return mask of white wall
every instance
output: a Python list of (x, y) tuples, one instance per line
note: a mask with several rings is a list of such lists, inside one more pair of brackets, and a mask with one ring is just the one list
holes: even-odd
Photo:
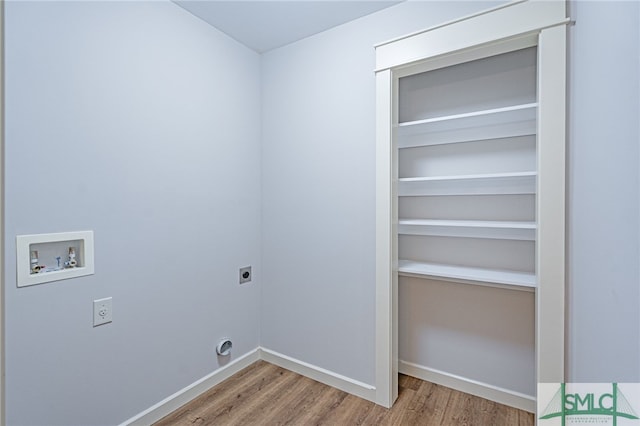
[[(229, 336), (234, 340), (233, 359), (259, 346), (260, 252), (260, 57), (170, 2), (6, 2), (6, 294), (7, 424), (12, 425), (112, 425), (127, 419), (220, 367), (214, 348), (219, 338)], [(20, 289), (16, 288), (15, 235), (88, 229), (95, 230), (96, 275)], [(92, 300), (112, 295), (114, 323), (92, 328)], [(254, 283), (238, 286), (238, 267), (253, 264)]]
[(569, 70), (568, 241), (569, 268), (568, 307), (567, 380), (583, 382), (640, 382), (640, 336), (639, 201), (640, 89), (639, 85), (640, 65), (640, 2), (579, 1), (571, 3), (571, 16), (577, 23), (569, 29)]
[[(262, 346), (367, 383), (374, 383), (374, 119), (373, 44), (489, 7), (485, 2), (407, 2), (263, 55), (263, 246), (264, 280), (262, 324)], [(638, 292), (639, 229), (638, 74), (638, 3), (584, 2), (570, 8), (578, 23), (569, 29), (570, 41), (569, 67), (568, 232), (567, 380), (578, 381), (640, 381), (640, 296)]]
[(376, 13), (263, 55), (263, 266), (262, 346), (366, 383), (374, 384), (375, 221), (375, 123), (374, 44), (487, 8), (488, 2), (409, 2)]
[[(219, 367), (212, 348), (220, 336), (234, 337), (234, 358), (260, 345), (366, 383), (374, 383), (374, 44), (489, 7), (485, 2), (408, 2), (319, 34), (259, 57), (172, 4), (156, 2), (6, 2), (6, 327), (8, 424), (112, 424), (127, 419)], [(571, 6), (578, 25), (570, 28), (569, 251), (567, 379), (577, 381), (640, 381), (638, 265), (639, 226), (638, 65), (640, 10), (637, 2), (621, 4), (582, 2)], [(94, 229), (96, 238), (96, 275), (21, 289), (15, 287), (15, 234)], [(91, 328), (91, 300), (114, 296), (114, 324)], [(254, 284), (237, 286), (237, 266), (254, 265)], [(260, 285), (264, 286), (260, 316)]]

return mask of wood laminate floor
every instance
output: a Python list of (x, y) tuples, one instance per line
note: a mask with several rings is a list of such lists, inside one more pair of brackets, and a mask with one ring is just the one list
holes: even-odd
[(529, 413), (404, 375), (400, 375), (398, 399), (392, 408), (388, 409), (263, 361), (258, 361), (208, 391), (204, 394), (157, 422), (154, 426), (255, 425), (293, 425), (297, 426), (318, 425), (338, 426), (363, 425), (416, 425), (433, 426), (437, 425), (456, 426), (460, 425), (477, 426), (517, 426), (534, 425), (534, 415)]

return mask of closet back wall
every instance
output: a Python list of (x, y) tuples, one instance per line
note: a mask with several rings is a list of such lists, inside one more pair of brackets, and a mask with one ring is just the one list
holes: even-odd
[[(219, 338), (229, 335), (234, 341), (232, 360), (259, 346), (260, 256), (260, 57), (171, 2), (6, 2), (6, 295), (7, 425), (117, 425), (220, 367), (214, 348)], [(15, 235), (90, 229), (95, 231), (95, 275), (24, 288), (15, 288)], [(113, 296), (113, 324), (92, 328), (92, 300)], [(238, 267), (252, 264), (255, 275), (251, 284), (238, 286)]]

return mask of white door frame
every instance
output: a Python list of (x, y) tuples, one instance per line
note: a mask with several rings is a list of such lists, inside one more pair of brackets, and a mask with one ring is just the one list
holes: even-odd
[(4, 270), (5, 272), (4, 263), (4, 193), (4, 137), (5, 133), (4, 106), (4, 35), (4, 11), (5, 5), (4, 1), (0, 1), (0, 426), (5, 426), (5, 354), (4, 335), (4, 293), (5, 289)]
[(444, 66), (448, 62), (463, 62), (474, 59), (480, 51), (483, 56), (494, 46), (538, 45), (538, 169), (536, 207), (537, 228), (536, 243), (536, 378), (538, 382), (564, 382), (565, 260), (565, 140), (566, 70), (566, 5), (564, 0), (535, 1), (514, 2), (381, 44), (376, 46), (376, 351), (376, 403), (389, 408), (397, 398), (398, 352), (397, 244), (396, 228), (397, 218), (397, 162), (393, 141), (394, 126), (397, 122), (394, 90), (398, 77), (410, 67), (412, 73), (424, 64), (426, 69)]

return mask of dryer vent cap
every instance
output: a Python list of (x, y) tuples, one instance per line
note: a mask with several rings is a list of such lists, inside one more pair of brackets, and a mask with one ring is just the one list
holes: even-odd
[(218, 344), (216, 348), (216, 351), (218, 355), (224, 356), (229, 355), (232, 348), (232, 343), (230, 339), (226, 338), (223, 338)]

